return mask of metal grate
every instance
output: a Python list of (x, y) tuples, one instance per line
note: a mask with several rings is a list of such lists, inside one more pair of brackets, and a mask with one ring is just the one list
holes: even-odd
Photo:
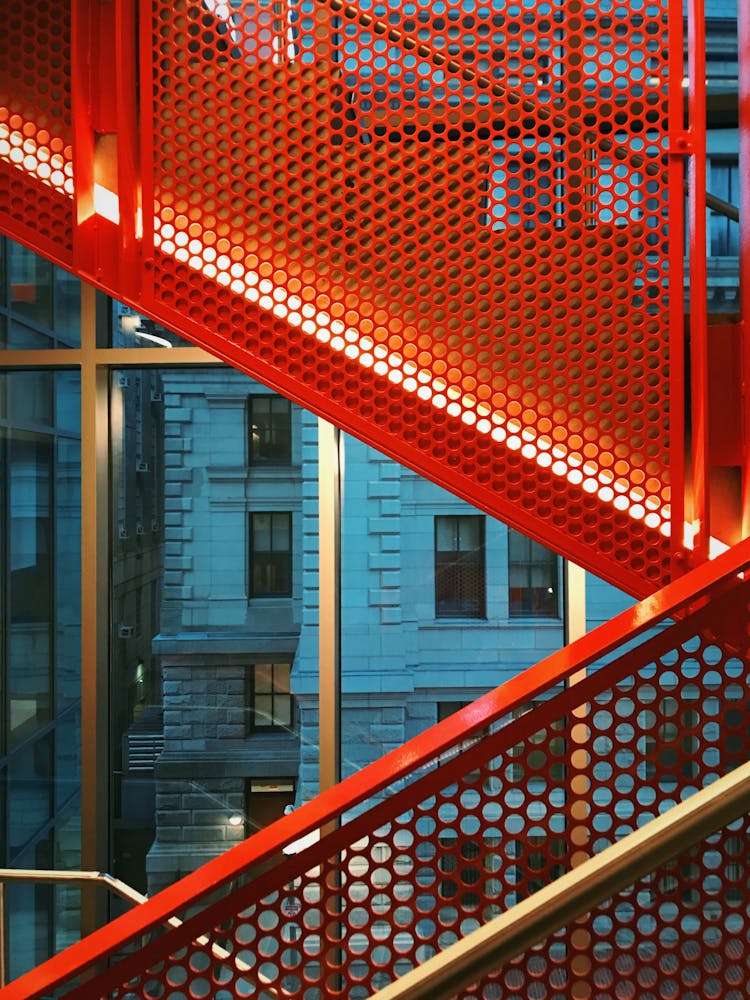
[[(72, 84), (50, 33), (39, 38), (35, 17), (12, 13), (9, 33), (28, 55), (25, 75), (34, 85), (16, 112), (12, 77), (5, 81), (14, 143), (43, 118), (50, 140), (69, 154), (70, 116), (66, 97), (49, 106), (46, 79), (77, 94), (74, 157), (76, 192), (75, 269), (85, 277), (474, 503), (633, 593), (646, 594), (683, 570), (682, 318), (672, 296), (682, 297), (682, 230), (668, 221), (681, 215), (682, 179), (667, 163), (673, 129), (682, 127), (682, 87), (668, 87), (670, 59), (682, 61), (682, 13), (676, 2), (614, 4), (611, 0), (554, 0), (539, 4), (416, 3), (401, 10), (378, 2), (362, 8), (335, 0), (188, 3), (143, 1), (140, 18), (140, 109), (136, 99), (136, 26), (123, 5), (80, 4)], [(54, 190), (6, 156), (2, 168), (8, 184), (31, 185), (21, 221), (0, 201), (0, 219), (5, 230), (47, 253), (60, 228), (34, 206), (61, 198), (69, 221), (69, 172)], [(112, 50), (112, 59), (88, 64), (86, 43), (97, 52)], [(66, 11), (50, 0), (33, 11)]]

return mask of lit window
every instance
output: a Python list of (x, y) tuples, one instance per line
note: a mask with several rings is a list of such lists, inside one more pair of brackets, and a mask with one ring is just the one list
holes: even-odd
[(508, 548), (509, 613), (511, 617), (559, 618), (558, 578), (558, 559), (556, 555), (538, 543), (509, 528)]
[(292, 592), (292, 557), (291, 534), (292, 515), (288, 512), (266, 512), (250, 514), (250, 597), (263, 597), (290, 596)]
[(484, 516), (439, 516), (435, 518), (435, 617), (485, 618), (485, 577)]
[(249, 459), (251, 464), (266, 464), (287, 465), (291, 464), (291, 409), (289, 401), (281, 397), (273, 395), (250, 396), (248, 408), (249, 430)]
[(293, 716), (292, 697), (290, 689), (290, 681), (291, 663), (265, 663), (254, 665), (249, 678), (251, 689), (249, 693), (250, 713), (250, 723), (252, 729), (282, 728), (288, 730), (292, 728)]

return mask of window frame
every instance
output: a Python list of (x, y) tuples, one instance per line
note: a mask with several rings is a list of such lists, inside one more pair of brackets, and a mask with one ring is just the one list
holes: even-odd
[[(277, 394), (253, 393), (248, 396), (247, 405), (247, 434), (248, 464), (252, 467), (286, 467), (292, 465), (292, 408), (289, 400)], [(278, 430), (279, 416), (286, 421), (286, 429), (282, 428), (284, 438), (282, 454), (266, 456), (261, 454), (263, 447), (273, 450), (277, 447), (275, 440)], [(265, 426), (265, 445), (256, 445), (253, 430), (258, 426)], [(261, 425), (256, 412), (262, 402), (268, 405), (267, 424)], [(284, 408), (284, 413), (275, 415), (273, 411), (274, 404)]]
[[(278, 511), (261, 510), (250, 512), (248, 516), (248, 582), (247, 586), (248, 598), (252, 600), (257, 599), (290, 598), (293, 593), (293, 517), (292, 511)], [(256, 569), (260, 560), (258, 556), (259, 551), (269, 557), (276, 555), (285, 557), (287, 585), (284, 589), (255, 589), (255, 581)], [(266, 516), (271, 518), (269, 534), (272, 546), (268, 549), (258, 550), (255, 543), (255, 517)], [(274, 526), (274, 519), (284, 517), (287, 521), (288, 548), (283, 550), (273, 548)]]
[[(559, 556), (531, 538), (508, 527), (507, 575), (508, 619), (530, 619), (557, 622), (561, 621), (560, 584), (561, 569)], [(529, 548), (529, 558), (525, 560), (512, 560), (512, 539), (523, 540)], [(542, 587), (532, 587), (532, 577), (535, 569), (545, 565), (550, 574), (548, 579)], [(543, 601), (537, 605), (533, 597), (533, 590), (550, 592), (550, 587), (553, 595), (554, 611), (548, 609)], [(513, 587), (514, 572), (523, 571), (528, 578), (525, 587)], [(531, 599), (520, 604), (512, 597), (515, 590), (532, 594)], [(540, 558), (533, 559), (534, 552), (540, 553)]]
[[(296, 722), (295, 701), (291, 689), (291, 673), (292, 663), (288, 661), (264, 661), (251, 664), (246, 675), (247, 735), (277, 732), (289, 732), (296, 733)], [(261, 693), (270, 697), (271, 705), (270, 721), (266, 723), (258, 722), (258, 712), (256, 707), (258, 668), (270, 667), (270, 691)], [(278, 699), (288, 700), (289, 718), (288, 725), (277, 720), (276, 703)], [(288, 689), (276, 688), (276, 672), (278, 668), (287, 670), (286, 683)]]
[[(486, 620), (487, 615), (486, 602), (486, 517), (481, 514), (448, 514), (434, 516), (433, 530), (434, 534), (433, 552), (434, 556), (434, 604), (435, 618), (441, 620)], [(438, 549), (439, 522), (454, 521), (457, 547), (453, 549)], [(460, 524), (474, 522), (479, 528), (479, 545), (472, 549), (462, 549), (460, 539)], [(441, 594), (445, 579), (449, 572), (457, 574), (459, 594), (450, 600)], [(464, 577), (469, 577), (471, 573), (478, 573), (475, 598), (463, 596), (471, 589)], [(473, 600), (476, 606), (473, 610), (467, 605)], [(450, 553), (454, 554), (452, 560), (446, 556)]]

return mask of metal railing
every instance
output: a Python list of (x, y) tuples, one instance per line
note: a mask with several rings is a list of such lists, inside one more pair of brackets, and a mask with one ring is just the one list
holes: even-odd
[(566, 926), (684, 851), (750, 811), (750, 763), (746, 763), (575, 868), (399, 978), (373, 995), (373, 1000), (438, 1000), (453, 997), (485, 975), (496, 971), (561, 928)]
[(0, 868), (0, 988), (5, 987), (7, 980), (6, 932), (6, 913), (5, 884), (11, 882), (42, 883), (72, 883), (79, 884), (94, 883), (102, 885), (115, 894), (135, 905), (143, 904), (148, 897), (142, 894), (124, 882), (105, 872), (73, 870), (69, 871), (37, 869), (18, 869)]
[[(147, 901), (149, 897), (139, 892), (126, 883), (105, 872), (74, 870), (69, 871), (40, 869), (18, 869), (0, 868), (0, 989), (6, 986), (7, 980), (5, 884), (9, 882), (44, 883), (61, 884), (65, 883), (86, 884), (99, 884), (134, 905), (141, 905)], [(279, 995), (276, 990), (267, 988), (263, 982), (263, 976), (256, 976), (256, 984), (260, 986), (259, 998), (275, 998)], [(229, 956), (228, 952), (219, 945), (212, 943), (211, 952), (217, 959), (226, 960)], [(183, 923), (178, 917), (172, 916), (165, 920), (163, 924), (179, 928)], [(238, 964), (242, 967), (242, 972), (249, 973), (251, 968), (240, 960)], [(208, 938), (198, 938), (199, 943), (208, 943)]]

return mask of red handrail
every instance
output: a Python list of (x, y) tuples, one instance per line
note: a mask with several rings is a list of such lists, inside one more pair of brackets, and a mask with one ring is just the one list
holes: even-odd
[(692, 572), (477, 700), (473, 703), (352, 776), (153, 897), (135, 911), (128, 912), (9, 985), (1, 994), (3, 1000), (31, 1000), (48, 992), (163, 923), (166, 919), (193, 905), (226, 882), (237, 878), (280, 851), (283, 847), (328, 824), (389, 785), (407, 776), (505, 715), (530, 702), (571, 675), (668, 618), (680, 616), (699, 606), (710, 590), (713, 594), (750, 567), (750, 538)]

